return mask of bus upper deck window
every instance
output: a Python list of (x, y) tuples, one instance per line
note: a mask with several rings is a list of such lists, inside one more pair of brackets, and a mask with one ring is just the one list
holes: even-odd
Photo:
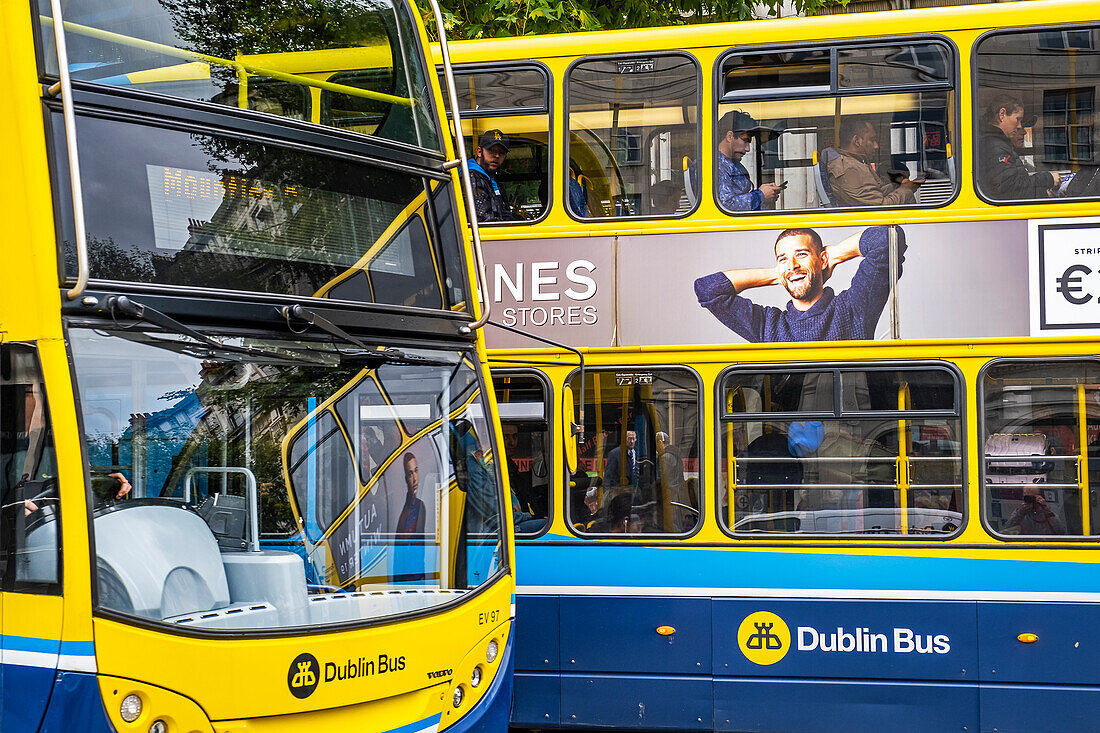
[[(549, 206), (550, 146), (549, 72), (543, 66), (509, 64), (486, 68), (480, 65), (476, 70), (456, 66), (455, 77), (467, 154), (474, 160), (479, 136), (491, 130), (500, 130), (507, 137), (508, 147), (507, 156), (496, 176), (512, 208), (512, 224), (539, 221), (545, 214)], [(449, 113), (449, 100), (444, 93), (444, 101)], [(440, 74), (441, 87), (446, 82)]]
[(849, 45), (815, 49), (746, 51), (736, 48), (719, 61), (721, 87), (715, 115), (715, 197), (719, 207), (731, 214), (824, 208), (927, 206), (946, 204), (957, 191), (956, 167), (950, 147), (954, 125), (954, 57), (948, 46), (936, 40), (922, 43)]
[[(319, 0), (305, 9), (283, 3), (266, 4), (261, 12), (231, 13), (215, 3), (162, 3), (163, 9), (150, 12), (148, 0), (118, 0), (105, 12), (102, 0), (75, 0), (66, 4), (64, 15), (72, 79), (115, 89), (238, 107), (275, 116), (320, 123), (438, 151), (441, 147), (415, 29), (406, 4), (393, 0), (359, 3)], [(42, 36), (45, 45), (44, 72), (51, 77), (58, 73), (51, 28), (45, 27)], [(311, 99), (319, 94), (325, 113), (316, 117)], [(326, 94), (340, 96), (335, 111)], [(41, 3), (44, 18), (50, 15), (49, 3)], [(322, 83), (341, 85), (336, 91)]]
[(978, 193), (992, 202), (1032, 200), (1049, 204), (1063, 198), (1100, 197), (1100, 143), (1096, 123), (1097, 84), (1095, 76), (1100, 60), (1100, 27), (1086, 27), (1051, 31), (995, 33), (982, 38), (976, 47), (977, 82), (974, 106), (979, 131), (975, 167)]
[(690, 195), (699, 158), (699, 67), (693, 57), (682, 54), (655, 54), (644, 56), (624, 56), (582, 60), (570, 69), (566, 85), (569, 172), (563, 188), (570, 192), (569, 210), (574, 217), (592, 219), (643, 216), (686, 215), (695, 206)]

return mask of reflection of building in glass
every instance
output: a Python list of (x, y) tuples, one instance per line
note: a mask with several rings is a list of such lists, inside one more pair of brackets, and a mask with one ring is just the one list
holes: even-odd
[(978, 47), (979, 99), (993, 91), (1006, 92), (1020, 99), (1025, 108), (1024, 123), (1027, 133), (1023, 145), (1033, 154), (1025, 157), (1025, 162), (1035, 166), (1050, 164), (1056, 168), (1067, 169), (1078, 164), (1096, 164), (1097, 137), (1094, 115), (1097, 90), (1100, 85), (1100, 30), (1084, 28), (1043, 32), (999, 34), (983, 40)]

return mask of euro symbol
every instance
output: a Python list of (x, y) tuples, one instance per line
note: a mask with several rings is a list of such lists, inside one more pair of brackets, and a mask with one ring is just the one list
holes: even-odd
[(1092, 270), (1085, 265), (1075, 264), (1067, 268), (1062, 276), (1056, 279), (1058, 285), (1056, 289), (1072, 304), (1081, 305), (1089, 302), (1092, 298), (1092, 294), (1074, 295), (1083, 291), (1083, 276), (1091, 274)]

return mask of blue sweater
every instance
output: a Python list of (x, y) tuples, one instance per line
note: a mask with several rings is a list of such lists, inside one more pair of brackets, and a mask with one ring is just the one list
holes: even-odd
[(764, 201), (764, 194), (755, 187), (746, 168), (738, 161), (730, 158), (719, 152), (716, 157), (718, 161), (718, 201), (725, 209), (733, 211), (743, 211), (762, 210)]
[[(769, 306), (760, 306), (741, 296), (722, 271), (696, 280), (695, 290), (699, 303), (729, 328), (750, 342), (831, 341), (873, 339), (875, 328), (889, 295), (890, 284), (889, 263), (888, 226), (876, 226), (865, 229), (860, 238), (859, 249), (863, 258), (849, 288), (838, 294), (826, 286), (822, 295), (807, 311), (798, 310), (791, 301), (784, 310)], [(899, 277), (906, 247), (904, 233), (899, 226), (898, 231)]]

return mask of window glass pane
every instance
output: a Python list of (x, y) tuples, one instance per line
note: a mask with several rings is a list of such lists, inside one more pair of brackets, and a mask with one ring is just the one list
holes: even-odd
[(1100, 365), (1091, 362), (999, 363), (987, 369), (982, 385), (982, 406), (984, 421), (984, 507), (986, 520), (993, 531), (1004, 535), (1091, 535), (1100, 533), (1100, 521), (1089, 508), (1094, 507), (1100, 478)]
[(976, 49), (977, 83), (975, 112), (981, 131), (977, 144), (977, 184), (983, 195), (995, 200), (1037, 200), (1046, 202), (1066, 197), (1100, 196), (1100, 160), (1096, 156), (1095, 98), (1100, 79), (1100, 53), (1095, 44), (1098, 28), (1084, 28), (1070, 31), (1032, 32), (998, 34), (983, 39)]
[[(325, 116), (320, 122), (437, 150), (440, 144), (431, 112), (433, 105), (418, 52), (418, 35), (404, 5), (389, 0), (346, 2), (339, 0), (318, 0), (307, 5), (278, 3), (255, 4), (229, 9), (223, 4), (149, 0), (118, 0), (105, 9), (103, 0), (76, 0), (65, 4), (66, 33), (70, 70), (75, 80), (246, 108), (274, 115), (309, 120), (307, 101), (318, 80), (349, 85), (349, 96), (357, 101), (341, 105), (342, 114)], [(57, 74), (52, 25), (43, 21), (47, 74)], [(358, 76), (341, 80), (333, 76), (333, 69), (358, 70)], [(41, 3), (43, 15), (50, 15), (49, 3)], [(282, 76), (277, 87), (271, 87), (275, 73)], [(246, 75), (242, 92), (241, 67)]]
[[(196, 345), (191, 339), (134, 327), (69, 331), (96, 504), (93, 513), (99, 604), (115, 611), (173, 625), (240, 631), (362, 621), (445, 604), (494, 576), (501, 558), (500, 483), (477, 376), (465, 352), (415, 350), (429, 364), (378, 363), (380, 357), (323, 341), (222, 338), (229, 346), (252, 348), (249, 354)], [(118, 476), (124, 477), (133, 490), (120, 497)]]
[[(179, 285), (440, 308), (452, 305), (442, 301), (443, 267), (417, 213), (425, 210), (427, 180), (412, 175), (238, 140), (82, 117), (78, 126), (92, 279)], [(75, 276), (75, 250), (70, 233), (66, 235), (66, 263), (69, 276)], [(442, 259), (460, 259), (456, 241), (452, 237)], [(67, 233), (72, 231), (71, 212), (65, 211)]]
[[(544, 114), (503, 116), (479, 116), (475, 118), (464, 118), (462, 122), (468, 157), (475, 162), (479, 139), (485, 133), (494, 130), (502, 132), (508, 147), (505, 159), (494, 176), (507, 202), (512, 224), (539, 219), (545, 213), (549, 198), (550, 155), (549, 144), (549, 114)], [(478, 210), (479, 223), (507, 220)]]
[(922, 44), (918, 45), (899, 45), (858, 48), (843, 48), (838, 50), (838, 83), (840, 88), (858, 88), (926, 84), (944, 84), (950, 82), (950, 57), (946, 48), (937, 44)]
[(751, 373), (747, 372), (736, 372), (727, 377), (725, 393), (725, 411), (732, 413), (834, 412), (834, 373), (828, 372)]
[(22, 344), (0, 345), (0, 499), (0, 590), (60, 594), (60, 508), (55, 454), (49, 409), (35, 348)]
[(914, 410), (918, 411), (933, 410), (955, 411), (956, 382), (952, 374), (946, 370), (921, 370), (883, 371), (841, 371), (841, 380), (844, 412)]
[(513, 514), (517, 535), (537, 533), (545, 527), (549, 518), (550, 495), (550, 468), (553, 464), (550, 459), (549, 426), (544, 414), (548, 398), (542, 381), (532, 376), (494, 375), (494, 383), (501, 416), (508, 473), (512, 490)]
[[(957, 415), (936, 419), (906, 417), (908, 411), (955, 404), (955, 383), (948, 372), (931, 370), (867, 371), (841, 371), (841, 401), (846, 412), (878, 410), (895, 414), (821, 419), (812, 416), (816, 407), (794, 407), (780, 420), (738, 418), (736, 405), (747, 391), (742, 387), (757, 375), (735, 372), (726, 380), (727, 412), (733, 403), (735, 412), (720, 425), (719, 516), (724, 526), (735, 533), (944, 535), (952, 533), (962, 525), (962, 493), (961, 424)], [(815, 404), (823, 376), (803, 383), (810, 400), (797, 395), (798, 383), (792, 380), (786, 400), (789, 405)], [(769, 379), (788, 375), (766, 374), (757, 376)]]
[[(540, 68), (502, 68), (479, 72), (457, 71), (455, 80), (463, 118), (463, 132), (469, 158), (482, 165), (486, 162), (476, 160), (480, 136), (491, 131), (501, 131), (507, 150), (505, 160), (492, 175), (506, 202), (504, 214), (487, 205), (478, 207), (478, 220), (482, 223), (501, 221), (517, 222), (542, 218), (548, 205), (550, 164), (549, 147), (548, 78)], [(440, 72), (441, 87), (445, 88), (445, 76)], [(449, 100), (445, 98), (445, 105), (450, 113)]]
[[(531, 68), (506, 69), (502, 68), (479, 72), (456, 71), (455, 82), (462, 115), (472, 114), (479, 115), (501, 110), (529, 109), (534, 112), (545, 112), (548, 106), (547, 76), (540, 70)], [(446, 88), (444, 75), (440, 72), (440, 84), (442, 89)], [(450, 112), (448, 95), (444, 92), (445, 106)]]
[[(699, 398), (696, 378), (686, 370), (650, 369), (586, 372), (584, 433), (587, 439), (580, 451), (581, 477), (569, 498), (567, 520), (581, 533), (655, 533), (678, 534), (692, 531), (700, 522), (699, 483)], [(569, 383), (575, 394), (579, 392), (579, 374)]]
[(698, 66), (692, 58), (677, 56), (626, 57), (581, 62), (572, 68), (567, 82), (570, 168), (569, 180), (571, 189), (569, 207), (574, 216), (592, 218), (675, 214), (688, 211), (692, 205), (685, 186), (690, 180), (693, 161), (698, 161)]
[(728, 57), (722, 64), (722, 98), (738, 97), (782, 90), (790, 92), (808, 91), (826, 92), (830, 89), (831, 59), (829, 49), (810, 49), (805, 50), (739, 54)]
[(716, 122), (716, 196), (720, 207), (729, 212), (880, 206), (939, 205), (950, 199), (957, 187), (949, 133), (953, 111), (953, 93), (939, 90), (857, 96), (762, 100), (719, 104)]

